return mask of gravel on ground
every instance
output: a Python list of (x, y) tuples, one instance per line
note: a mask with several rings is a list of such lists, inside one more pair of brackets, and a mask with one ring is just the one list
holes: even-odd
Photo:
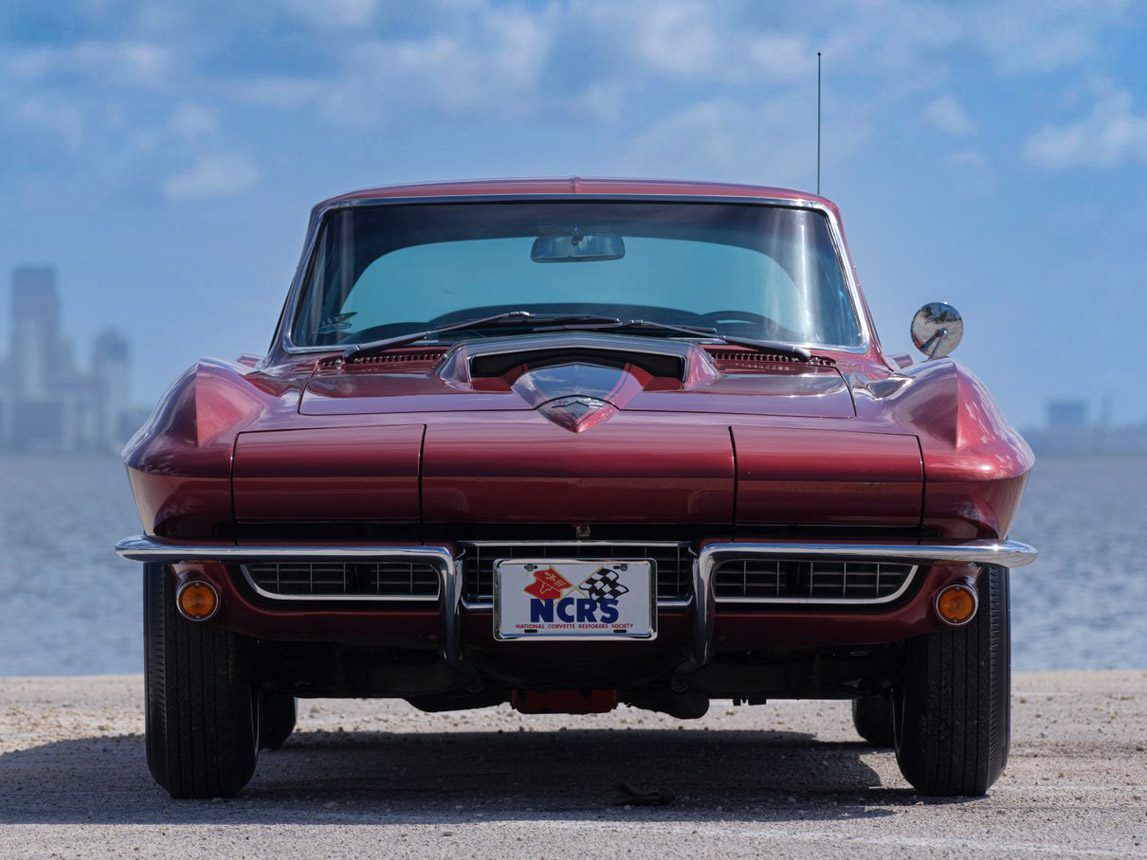
[(1008, 769), (987, 798), (934, 800), (918, 796), (897, 771), (894, 753), (869, 747), (854, 735), (847, 702), (781, 702), (739, 707), (716, 701), (705, 719), (689, 722), (623, 707), (609, 714), (590, 716), (522, 716), (505, 707), (426, 715), (399, 701), (301, 701), (299, 729), (281, 750), (262, 754), (254, 780), (238, 799), (222, 801), (173, 801), (151, 781), (144, 761), (141, 677), (0, 678), (0, 857), (316, 858), (373, 856), (534, 858), (539, 857), (868, 856), (1147, 857), (1147, 672), (1020, 673), (1014, 677), (1013, 743)]

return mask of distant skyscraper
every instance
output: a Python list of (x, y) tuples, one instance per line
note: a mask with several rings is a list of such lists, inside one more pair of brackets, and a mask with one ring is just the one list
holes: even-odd
[(120, 417), (130, 408), (128, 383), (130, 367), (130, 345), (121, 333), (111, 328), (99, 333), (94, 346), (92, 364), (93, 376), (102, 383), (104, 395), (101, 412), (101, 437), (107, 439), (120, 439)]
[(1080, 428), (1088, 425), (1088, 407), (1084, 400), (1054, 400), (1047, 403), (1047, 427), (1052, 428)]
[(12, 275), (11, 334), (9, 345), (11, 380), (17, 397), (32, 401), (46, 399), (55, 368), (59, 336), (59, 307), (55, 270), (45, 266), (24, 266), (14, 270)]
[(54, 269), (42, 266), (25, 266), (13, 270), (9, 319), (10, 338), (4, 339), (5, 354), (0, 357), (0, 450), (59, 452), (115, 450), (147, 417), (129, 406), (130, 347), (122, 335), (111, 329), (101, 332), (94, 345), (90, 370), (79, 369), (72, 358), (71, 342), (60, 331), (60, 306)]

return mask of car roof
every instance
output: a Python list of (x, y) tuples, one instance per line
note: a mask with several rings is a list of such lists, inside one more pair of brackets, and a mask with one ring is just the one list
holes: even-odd
[(755, 198), (812, 202), (825, 206), (835, 212), (837, 207), (828, 199), (812, 193), (785, 188), (729, 183), (654, 179), (590, 178), (572, 176), (560, 178), (529, 178), (462, 180), (382, 186), (344, 193), (321, 202), (316, 208), (324, 209), (341, 203), (374, 199), (435, 197), (550, 196), (582, 194), (594, 195)]

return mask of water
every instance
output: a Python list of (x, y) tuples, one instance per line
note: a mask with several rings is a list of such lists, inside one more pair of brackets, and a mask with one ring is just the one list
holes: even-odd
[[(118, 559), (110, 549), (117, 539), (140, 530), (123, 469), (114, 458), (42, 457), (0, 457), (0, 675), (126, 673), (141, 672), (141, 566)], [(1014, 667), (1023, 670), (1054, 669), (1147, 668), (1147, 566), (1141, 546), (1147, 531), (1147, 458), (1044, 458), (1037, 466), (1012, 535), (1040, 547), (1041, 560), (1012, 574)]]
[(1070, 669), (1147, 668), (1147, 564), (1144, 560), (1144, 541), (1147, 536), (1147, 457), (1114, 457), (1043, 458), (1037, 463), (1011, 535), (1040, 549), (1039, 561), (1012, 573), (1013, 651), (1016, 669)]

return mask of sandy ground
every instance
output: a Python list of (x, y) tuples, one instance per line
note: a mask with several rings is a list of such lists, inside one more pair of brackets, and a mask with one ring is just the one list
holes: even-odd
[[(1007, 772), (985, 800), (924, 801), (900, 778), (893, 755), (857, 741), (845, 702), (780, 702), (748, 708), (717, 702), (705, 720), (689, 723), (629, 709), (595, 717), (521, 716), (504, 707), (456, 714), (423, 715), (402, 703), (323, 700), (303, 703), (299, 730), (281, 751), (263, 754), (250, 788), (236, 801), (172, 801), (152, 783), (144, 763), (141, 677), (0, 678), (0, 857), (345, 857), (369, 855), (430, 857), (905, 856), (1147, 856), (1147, 672), (1017, 674), (1012, 755)], [(623, 787), (656, 794), (663, 805), (638, 805)]]

